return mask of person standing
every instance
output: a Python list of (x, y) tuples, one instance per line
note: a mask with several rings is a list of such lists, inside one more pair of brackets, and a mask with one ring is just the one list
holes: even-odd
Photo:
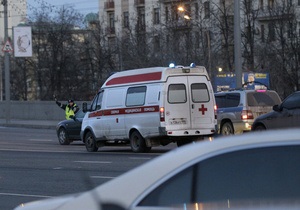
[(67, 120), (72, 119), (73, 119), (76, 113), (78, 112), (79, 108), (74, 102), (74, 100), (70, 99), (67, 101), (67, 104), (63, 104), (56, 99), (56, 96), (55, 98), (56, 104), (61, 108), (64, 110), (65, 110), (65, 115)]

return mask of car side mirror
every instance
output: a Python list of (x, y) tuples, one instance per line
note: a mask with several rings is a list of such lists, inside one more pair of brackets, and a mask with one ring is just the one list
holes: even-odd
[(82, 105), (82, 111), (85, 113), (88, 111), (87, 104), (85, 101)]

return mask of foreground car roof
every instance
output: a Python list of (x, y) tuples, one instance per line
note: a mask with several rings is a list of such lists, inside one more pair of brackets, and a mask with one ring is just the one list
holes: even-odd
[(220, 154), (237, 150), (261, 147), (281, 145), (291, 145), (300, 144), (300, 129), (292, 131), (258, 132), (241, 135), (231, 136), (217, 139), (211, 142), (209, 141), (192, 144), (171, 151), (133, 170), (128, 172), (121, 176), (102, 185), (95, 189), (95, 192), (99, 197), (102, 202), (116, 203), (127, 208), (136, 205), (142, 195), (148, 193), (143, 189), (147, 189), (149, 191), (170, 177), (175, 172), (194, 164), (198, 159), (205, 159)]
[[(292, 130), (287, 130), (260, 132), (254, 132), (241, 135), (223, 137), (212, 141), (207, 141), (191, 144), (175, 149), (124, 174), (112, 180), (101, 185), (93, 190), (71, 197), (68, 199), (61, 199), (61, 204), (52, 209), (62, 210), (71, 209), (81, 209), (84, 205), (84, 209), (99, 210), (99, 203), (111, 203), (125, 207), (127, 209), (133, 209), (144, 196), (170, 177), (177, 172), (189, 167), (197, 161), (221, 154), (244, 149), (267, 147), (271, 146), (294, 145), (300, 145), (300, 129), (296, 129)], [(38, 205), (34, 208), (25, 205), (25, 208), (19, 208), (28, 210), (41, 209), (44, 205), (40, 206)], [(49, 208), (42, 208), (43, 209), (51, 209)]]

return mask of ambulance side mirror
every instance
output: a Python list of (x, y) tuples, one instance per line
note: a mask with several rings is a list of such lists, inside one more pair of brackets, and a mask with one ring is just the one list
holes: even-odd
[(82, 105), (82, 110), (85, 114), (88, 110), (87, 106), (88, 106), (86, 102), (85, 101)]

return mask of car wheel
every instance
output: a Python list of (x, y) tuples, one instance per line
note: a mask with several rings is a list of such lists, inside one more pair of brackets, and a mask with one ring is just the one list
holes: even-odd
[(92, 133), (90, 132), (88, 132), (85, 137), (85, 145), (88, 152), (96, 152), (98, 151), (98, 147), (97, 147), (95, 139)]
[(58, 136), (58, 140), (61, 145), (69, 145), (70, 143), (68, 136), (66, 132), (66, 129), (62, 127), (60, 129), (59, 127)]
[(130, 139), (130, 143), (131, 149), (132, 151), (137, 153), (148, 152), (151, 150), (151, 147), (147, 147), (146, 144), (145, 140), (138, 131), (135, 131), (131, 134)]
[(226, 122), (222, 125), (220, 134), (223, 135), (230, 135), (234, 134), (234, 130), (232, 124), (233, 123), (227, 122)]
[(265, 131), (266, 129), (267, 128), (263, 125), (257, 125), (259, 126), (255, 126), (253, 130), (254, 131)]

